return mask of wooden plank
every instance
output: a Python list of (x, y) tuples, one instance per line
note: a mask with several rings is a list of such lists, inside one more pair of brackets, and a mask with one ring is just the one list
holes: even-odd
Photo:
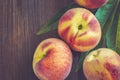
[[(73, 1), (73, 0), (31, 0), (0, 0), (0, 42), (0, 65), (0, 80), (38, 80), (36, 76), (34, 74), (32, 68), (32, 60), (35, 49), (40, 42), (41, 41), (44, 39), (51, 37), (55, 37), (59, 38), (58, 34), (57, 36), (57, 31), (50, 32), (40, 36), (37, 36), (35, 33), (37, 32), (41, 25), (42, 25), (49, 19), (60, 9)], [(78, 54), (74, 54), (74, 60), (72, 69), (70, 74), (66, 80), (82, 80), (81, 70), (80, 72), (75, 72), (75, 69), (78, 62), (78, 58), (79, 56)]]

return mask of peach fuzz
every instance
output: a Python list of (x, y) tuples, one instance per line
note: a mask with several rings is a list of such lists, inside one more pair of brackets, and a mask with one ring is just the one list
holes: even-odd
[(72, 55), (71, 51), (67, 45), (66, 44), (66, 43), (59, 39), (55, 38), (49, 38), (44, 40), (38, 45), (38, 46), (36, 50), (35, 51), (33, 59), (33, 70), (36, 76), (41, 80), (62, 80), (66, 79), (69, 74), (71, 70), (72, 64)]
[(114, 51), (110, 49), (106, 48), (101, 48), (96, 50), (95, 50), (89, 53), (88, 55), (84, 60), (83, 66), (83, 70), (87, 80), (120, 80), (120, 56)]
[(78, 5), (83, 6), (87, 8), (93, 9), (98, 8), (104, 5), (109, 1), (107, 0), (75, 0), (75, 1)]
[(61, 38), (67, 42), (67, 43), (73, 50), (81, 52), (85, 52), (90, 50), (94, 48), (99, 42), (101, 38), (101, 28), (99, 23), (95, 16), (88, 10), (84, 8), (73, 8), (65, 12), (61, 18), (60, 18), (58, 26), (58, 33)]

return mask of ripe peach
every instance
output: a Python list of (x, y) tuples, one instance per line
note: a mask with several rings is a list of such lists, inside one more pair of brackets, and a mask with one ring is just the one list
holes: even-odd
[(75, 0), (75, 2), (79, 5), (92, 9), (98, 8), (104, 5), (109, 1), (107, 0)]
[(96, 50), (95, 50), (89, 53), (87, 57), (85, 59), (83, 65), (83, 70), (85, 75), (87, 79), (88, 80), (120, 80), (120, 56), (114, 51), (110, 49), (106, 48), (101, 48)]
[(101, 38), (101, 28), (99, 23), (95, 16), (88, 10), (84, 8), (73, 8), (64, 13), (62, 17), (60, 18), (58, 26), (58, 33), (62, 39), (63, 38), (68, 44), (68, 46), (69, 44), (71, 48), (76, 51), (85, 52), (90, 50), (94, 48), (99, 42)]
[(48, 38), (50, 39), (43, 40), (38, 46), (34, 54), (33, 61), (33, 68), (34, 72), (39, 79), (42, 80), (64, 80), (69, 74), (71, 70), (72, 62), (73, 58), (72, 60), (72, 55), (71, 51), (67, 45), (61, 40), (54, 38)]

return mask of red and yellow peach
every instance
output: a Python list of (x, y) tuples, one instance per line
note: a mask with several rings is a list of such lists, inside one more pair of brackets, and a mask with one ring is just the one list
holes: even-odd
[(99, 23), (95, 16), (88, 10), (84, 8), (73, 8), (64, 13), (62, 17), (60, 18), (58, 26), (58, 33), (62, 39), (64, 39), (72, 49), (76, 51), (85, 52), (90, 50), (94, 48), (99, 42), (101, 38), (101, 28)]
[(43, 40), (38, 46), (34, 54), (33, 61), (33, 69), (36, 76), (41, 80), (64, 80), (69, 74), (71, 70), (72, 62), (73, 58), (72, 60), (72, 55), (71, 51), (67, 45), (61, 40), (54, 38), (48, 38), (50, 39)]
[(107, 0), (75, 0), (75, 1), (78, 5), (86, 7), (92, 9), (98, 8), (104, 5), (109, 1)]
[(102, 48), (95, 50), (89, 53), (85, 59), (83, 65), (83, 70), (85, 75), (87, 79), (88, 80), (120, 80), (120, 56), (114, 51), (110, 49), (106, 48)]

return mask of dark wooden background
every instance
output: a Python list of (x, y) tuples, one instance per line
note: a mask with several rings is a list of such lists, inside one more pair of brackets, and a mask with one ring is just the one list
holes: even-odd
[[(34, 74), (32, 68), (32, 60), (34, 52), (38, 44), (43, 40), (50, 37), (58, 37), (57, 32), (58, 31), (53, 31), (40, 36), (39, 36), (35, 34), (44, 23), (48, 20), (60, 9), (72, 2), (74, 1), (72, 0), (0, 0), (0, 80), (38, 80), (36, 76)], [(75, 71), (76, 66), (78, 62), (78, 57), (79, 59), (80, 54), (73, 54), (74, 61), (73, 62), (73, 66), (70, 74), (66, 80), (85, 80), (83, 77), (82, 71), (76, 72)]]

